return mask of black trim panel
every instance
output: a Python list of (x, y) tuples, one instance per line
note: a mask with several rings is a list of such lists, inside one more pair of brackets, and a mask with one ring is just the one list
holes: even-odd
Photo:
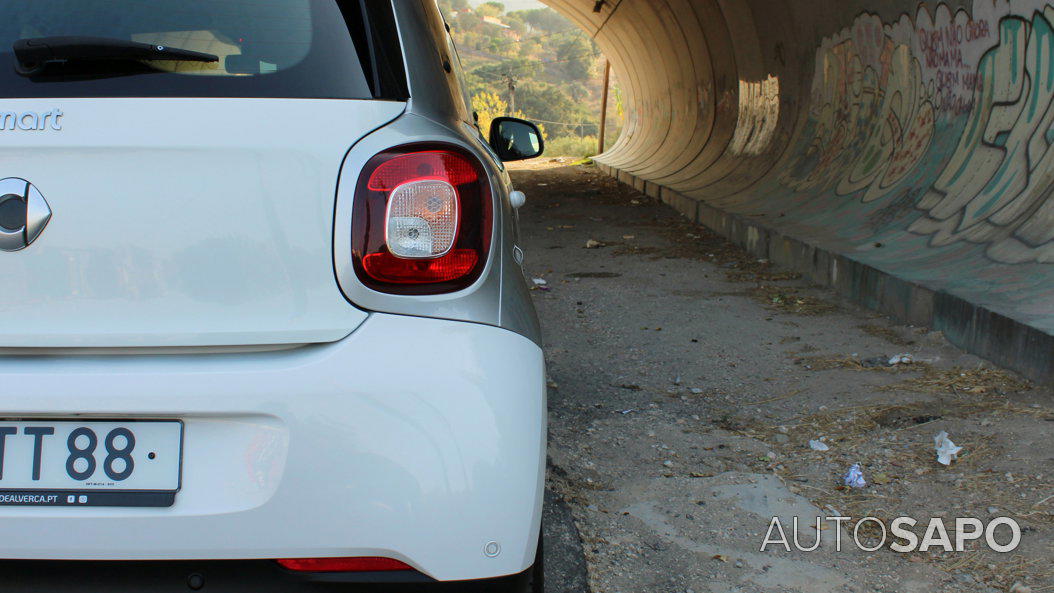
[(515, 586), (525, 581), (525, 575), (482, 581), (468, 581), (441, 583), (415, 571), (376, 573), (298, 573), (284, 569), (272, 560), (168, 561), (74, 561), (0, 560), (0, 591), (6, 593), (73, 592), (96, 593), (166, 593), (202, 591), (209, 593), (240, 592), (265, 593), (326, 593), (347, 592), (396, 593), (421, 591), (480, 592)]
[(174, 504), (176, 491), (137, 491), (131, 490), (119, 491), (75, 490), (42, 490), (38, 491), (22, 490), (0, 490), (0, 506), (45, 506), (52, 507), (59, 506), (82, 507), (169, 507)]

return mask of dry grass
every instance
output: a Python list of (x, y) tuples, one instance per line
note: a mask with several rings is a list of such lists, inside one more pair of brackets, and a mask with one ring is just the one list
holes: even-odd
[(751, 290), (751, 295), (756, 299), (769, 307), (783, 312), (806, 316), (814, 316), (832, 313), (838, 310), (838, 306), (818, 298), (801, 294), (799, 290), (788, 286), (758, 285)]
[(844, 356), (812, 356), (795, 358), (794, 363), (805, 367), (809, 370), (818, 371), (838, 369), (845, 369), (857, 371), (867, 371), (892, 373), (913, 372), (928, 372), (931, 368), (929, 364), (922, 362), (889, 366), (881, 365), (867, 366), (860, 358)]
[(660, 248), (647, 246), (642, 246), (634, 244), (613, 244), (618, 246), (612, 251), (612, 255), (617, 256), (624, 256), (628, 255), (639, 256), (656, 256), (652, 259), (660, 259), (663, 252)]
[[(1007, 392), (1026, 390), (1029, 385), (1002, 371), (939, 371), (925, 366), (922, 380), (944, 396), (934, 401), (905, 404), (850, 406), (803, 416), (787, 428), (792, 434), (826, 436), (831, 452), (800, 451), (781, 457), (785, 466), (776, 470), (794, 492), (808, 497), (821, 509), (856, 518), (877, 517), (887, 525), (896, 516), (913, 516), (924, 526), (932, 515), (948, 519), (955, 516), (986, 516), (990, 507), (999, 509), (998, 514), (1013, 517), (1026, 529), (1050, 529), (1054, 524), (1054, 484), (1037, 484), (1030, 475), (1009, 479), (1002, 470), (994, 469), (1007, 452), (982, 432), (960, 431), (954, 441), (965, 448), (951, 468), (939, 465), (928, 440), (931, 423), (943, 420), (953, 421), (976, 417), (998, 418), (1010, 415), (1026, 416), (1039, 421), (1054, 420), (1049, 410), (1022, 406), (996, 394), (998, 389)], [(965, 573), (1000, 590), (1006, 590), (1015, 582), (1032, 583), (1034, 591), (1054, 591), (1054, 586), (1037, 587), (1054, 579), (1054, 565), (1031, 554), (1008, 556), (980, 549), (964, 553), (917, 553), (906, 556), (908, 561), (928, 563), (948, 572)], [(860, 461), (866, 461), (865, 474), (870, 486), (860, 490), (841, 487), (837, 474), (828, 482), (803, 483), (818, 466), (838, 468)], [(877, 546), (882, 532), (872, 521), (861, 525), (861, 540)], [(752, 425), (747, 434), (771, 443), (777, 428)], [(834, 359), (828, 362), (841, 368), (857, 368), (854, 360)], [(968, 393), (970, 387), (985, 386), (987, 391)], [(924, 438), (911, 431), (925, 431)], [(917, 444), (903, 449), (908, 442)]]
[(888, 390), (900, 390), (936, 394), (969, 394), (974, 395), (1018, 393), (1032, 389), (1032, 384), (1007, 371), (987, 368), (967, 369), (960, 368), (940, 369), (929, 367), (923, 376), (910, 379), (886, 388)]
[(858, 329), (869, 335), (883, 339), (894, 345), (901, 346), (909, 346), (915, 344), (915, 340), (906, 339), (889, 327), (871, 324), (858, 325)]
[[(971, 574), (983, 582), (1006, 591), (1014, 582), (1026, 582), (1053, 578), (1054, 574), (1050, 561), (1037, 558), (1029, 558), (1015, 553), (1008, 558), (1000, 556), (995, 560), (991, 554), (979, 550), (969, 552), (952, 554), (935, 554), (928, 559), (945, 572), (957, 572)], [(1054, 585), (1043, 587), (1032, 587), (1033, 592), (1054, 590)]]
[(802, 366), (809, 370), (820, 371), (837, 369), (866, 370), (871, 370), (863, 367), (859, 360), (848, 356), (809, 356), (796, 358), (794, 364)]
[(913, 363), (890, 366), (878, 365), (868, 365), (861, 359), (843, 355), (841, 356), (811, 356), (795, 358), (794, 363), (805, 367), (809, 370), (820, 371), (838, 369), (900, 373), (905, 372), (921, 373), (920, 376), (909, 378), (895, 384), (878, 388), (884, 391), (905, 391), (917, 393), (940, 395), (971, 395), (975, 396), (994, 395), (1004, 396), (1009, 394), (1025, 392), (1034, 388), (1033, 384), (1008, 371), (982, 367), (971, 369), (959, 367), (941, 369), (925, 362), (917, 361)]
[(678, 221), (665, 229), (667, 238), (674, 247), (666, 254), (671, 257), (678, 257), (708, 262), (724, 269), (727, 278), (734, 282), (779, 282), (800, 279), (802, 274), (777, 266), (766, 259), (760, 259), (706, 228), (686, 221)]

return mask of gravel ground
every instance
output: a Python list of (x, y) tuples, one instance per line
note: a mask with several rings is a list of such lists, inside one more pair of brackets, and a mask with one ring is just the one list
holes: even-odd
[[(796, 275), (752, 258), (662, 205), (608, 178), (590, 166), (571, 166), (545, 159), (514, 166), (513, 180), (529, 197), (520, 215), (528, 275), (546, 281), (533, 292), (543, 324), (550, 377), (550, 519), (547, 531), (547, 585), (551, 592), (590, 590), (596, 593), (786, 591), (818, 592), (1051, 591), (1054, 532), (1054, 394), (950, 346), (939, 333), (895, 323), (797, 279)], [(931, 517), (942, 517), (954, 532), (954, 517), (1013, 517), (1022, 527), (1021, 545), (1015, 552), (998, 554), (969, 541), (963, 553), (932, 548), (925, 552), (859, 551), (851, 542), (853, 522), (810, 527), (815, 517), (837, 516), (916, 517), (920, 540)], [(761, 547), (773, 517), (779, 517), (791, 537), (792, 516), (800, 518), (801, 545), (809, 546), (820, 533), (820, 548), (812, 552)], [(963, 450), (949, 467), (937, 463), (933, 437), (942, 430)], [(841, 480), (853, 463), (860, 464), (867, 487), (847, 490)], [(859, 539), (874, 545), (881, 534), (873, 523), (863, 523)], [(908, 353), (912, 363), (888, 366), (890, 357)], [(828, 451), (811, 450), (809, 440), (823, 440)], [(835, 550), (835, 533), (842, 533), (842, 551)]]

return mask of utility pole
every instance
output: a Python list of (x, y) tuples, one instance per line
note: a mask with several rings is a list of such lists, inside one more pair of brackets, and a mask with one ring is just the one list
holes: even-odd
[(606, 124), (607, 119), (609, 92), (610, 72), (610, 61), (606, 59), (602, 96), (602, 102), (600, 118), (600, 125), (598, 143), (598, 154), (604, 153), (605, 148)]
[(507, 84), (509, 92), (509, 113), (506, 115), (513, 115), (516, 111), (516, 86), (517, 80), (512, 76), (511, 72), (505, 72), (504, 74)]

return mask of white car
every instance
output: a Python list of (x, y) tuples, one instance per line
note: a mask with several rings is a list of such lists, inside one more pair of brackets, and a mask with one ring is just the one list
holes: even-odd
[(538, 325), (521, 268), (515, 213), (524, 196), (512, 190), (502, 161), (538, 156), (544, 146), (539, 129), (522, 119), (498, 118), (484, 140), (462, 85), (459, 60), (433, 0), (15, 0), (0, 10), (0, 195), (0, 559), (0, 591), (335, 591), (370, 583), (458, 583), (456, 590), (542, 591), (540, 537), (546, 434), (546, 383)]

